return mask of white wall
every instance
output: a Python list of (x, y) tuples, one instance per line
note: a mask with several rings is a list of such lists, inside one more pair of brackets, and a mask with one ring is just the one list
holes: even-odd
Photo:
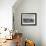
[(6, 27), (10, 29), (12, 28), (12, 7), (16, 1), (17, 0), (0, 0), (0, 27)]
[(46, 46), (46, 0), (42, 0), (41, 3), (41, 13), (40, 20), (40, 24), (41, 34), (42, 46)]
[[(41, 1), (39, 0), (23, 0), (22, 4), (21, 2), (19, 6), (18, 4), (18, 6), (13, 8), (14, 15), (15, 23), (14, 21), (15, 26), (15, 30), (18, 30), (18, 32), (22, 32), (25, 39), (27, 36), (27, 38), (35, 41), (36, 46), (41, 46), (41, 34), (40, 25), (40, 21), (41, 9)], [(21, 13), (37, 13), (37, 25), (35, 26), (21, 26)], [(14, 6), (16, 6), (15, 4)]]

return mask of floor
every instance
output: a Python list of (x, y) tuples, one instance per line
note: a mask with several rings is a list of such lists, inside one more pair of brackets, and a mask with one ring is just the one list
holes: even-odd
[(0, 46), (16, 46), (15, 41), (15, 39), (11, 40), (6, 40), (6, 42), (2, 43)]
[[(23, 40), (22, 40), (22, 36), (21, 35), (22, 35), (21, 33), (17, 33), (12, 37), (13, 39), (10, 40), (6, 40), (6, 39), (0, 39), (0, 46), (16, 46), (16, 45), (19, 46), (20, 45), (20, 46), (23, 46), (24, 45), (22, 42)], [(6, 40), (6, 42), (3, 42), (4, 40)], [(21, 37), (20, 36), (21, 36)], [(3, 42), (3, 43), (2, 42)], [(18, 43), (19, 42), (19, 43)], [(23, 44), (23, 45), (22, 45)]]
[[(7, 41), (0, 45), (1, 46), (16, 46), (16, 44), (15, 39), (11, 39), (13, 40), (5, 40)], [(24, 46), (23, 42), (21, 45), (22, 46)]]

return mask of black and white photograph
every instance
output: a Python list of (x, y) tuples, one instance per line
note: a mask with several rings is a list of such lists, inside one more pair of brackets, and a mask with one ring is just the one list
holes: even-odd
[(36, 19), (37, 14), (35, 13), (22, 13), (21, 16), (21, 24), (24, 25), (36, 25), (37, 21), (36, 23), (37, 20)]

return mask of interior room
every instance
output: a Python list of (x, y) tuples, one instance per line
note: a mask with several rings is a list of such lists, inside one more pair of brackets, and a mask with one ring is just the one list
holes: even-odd
[(46, 5), (46, 0), (0, 0), (0, 46), (46, 46), (46, 6), (45, 3)]

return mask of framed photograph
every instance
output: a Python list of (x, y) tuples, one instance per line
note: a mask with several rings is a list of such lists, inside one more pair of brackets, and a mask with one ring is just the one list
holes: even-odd
[(21, 25), (37, 25), (37, 13), (21, 13)]

